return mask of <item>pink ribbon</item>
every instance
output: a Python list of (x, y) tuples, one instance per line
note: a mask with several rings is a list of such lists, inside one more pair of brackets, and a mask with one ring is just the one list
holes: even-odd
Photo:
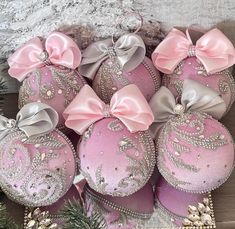
[(207, 73), (215, 73), (223, 70), (232, 66), (235, 62), (235, 51), (233, 45), (225, 35), (219, 30), (215, 28), (211, 30), (205, 34), (197, 41), (195, 46), (194, 46), (187, 30), (186, 35), (182, 32), (174, 28), (173, 28), (167, 36), (158, 46), (152, 54), (152, 59), (155, 66), (157, 68), (164, 73), (171, 74), (180, 62), (181, 61), (189, 56), (195, 56), (199, 59), (206, 69)]
[(124, 87), (114, 94), (110, 101), (110, 105), (105, 104), (95, 93), (89, 85), (85, 85), (70, 104), (65, 110), (63, 114), (66, 120), (65, 125), (69, 128), (75, 130), (79, 134), (83, 134), (86, 129), (93, 123), (106, 117), (116, 117), (127, 127), (130, 132), (144, 131), (148, 129), (154, 119), (153, 114), (146, 100), (136, 85), (129, 85)]
[(8, 73), (13, 77), (21, 81), (25, 78), (27, 74), (33, 71), (34, 69), (42, 67), (48, 64), (60, 65), (69, 68), (74, 69), (78, 67), (81, 61), (81, 52), (79, 48), (75, 42), (71, 38), (67, 36), (62, 33), (56, 32), (52, 32), (45, 41), (45, 44), (37, 37), (31, 39), (21, 47), (16, 50), (8, 59), (8, 63), (10, 67)]

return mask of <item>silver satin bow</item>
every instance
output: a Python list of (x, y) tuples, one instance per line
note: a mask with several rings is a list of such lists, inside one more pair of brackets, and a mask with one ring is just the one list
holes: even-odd
[(23, 131), (26, 135), (28, 137), (37, 136), (39, 135), (48, 133), (52, 131), (56, 126), (58, 122), (58, 115), (56, 111), (49, 106), (45, 104), (37, 102), (33, 102), (26, 105), (17, 113), (16, 120), (12, 119), (9, 119), (5, 117), (0, 115), (0, 140), (4, 138), (8, 133), (17, 129)]
[(191, 112), (202, 112), (208, 114), (217, 119), (220, 119), (226, 111), (226, 105), (224, 101), (217, 92), (212, 89), (205, 86), (195, 81), (191, 80), (185, 80), (183, 85), (183, 89), (181, 98), (180, 103), (177, 103), (175, 98), (169, 89), (163, 86), (155, 94), (151, 99), (149, 103), (154, 115), (154, 121), (150, 128), (151, 132), (155, 137), (161, 125), (166, 122), (172, 117), (177, 115), (181, 115), (186, 112), (190, 111)]
[(112, 39), (108, 39), (101, 41), (95, 42), (93, 43), (85, 49), (82, 55), (83, 57), (82, 61), (80, 65), (80, 73), (84, 76), (90, 79), (93, 79), (97, 71), (102, 63), (111, 56), (116, 57), (123, 71), (130, 71), (137, 67), (143, 60), (145, 56), (146, 50), (145, 45), (141, 37), (133, 33), (132, 33), (121, 36), (113, 45)]

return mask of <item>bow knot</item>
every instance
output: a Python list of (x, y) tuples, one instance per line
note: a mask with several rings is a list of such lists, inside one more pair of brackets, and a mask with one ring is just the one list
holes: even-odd
[(40, 53), (39, 58), (40, 60), (46, 64), (44, 65), (51, 65), (51, 63), (49, 59), (49, 55), (47, 51), (45, 50), (44, 50)]
[(190, 45), (188, 51), (188, 57), (191, 57), (196, 56), (196, 47), (194, 45)]
[(105, 104), (102, 111), (103, 112), (103, 116), (106, 118), (111, 117), (110, 110), (110, 105), (106, 104)]
[(111, 99), (110, 105), (105, 104), (95, 93), (90, 86), (86, 85), (82, 88), (75, 98), (65, 110), (63, 114), (66, 121), (65, 124), (68, 128), (75, 130), (79, 134), (83, 134), (89, 126), (98, 121), (104, 118), (111, 117), (115, 117), (119, 119), (127, 128), (131, 132), (144, 131), (148, 129), (150, 125), (153, 121), (153, 115), (151, 110), (146, 100), (140, 91), (137, 86), (131, 84), (124, 87), (115, 93)]
[(6, 128), (9, 129), (15, 129), (17, 127), (16, 122), (16, 120), (12, 119), (8, 119), (6, 122)]
[(221, 31), (217, 29), (213, 29), (208, 32), (198, 39), (195, 45), (193, 45), (187, 29), (186, 35), (182, 32), (174, 28), (166, 37), (157, 47), (152, 54), (152, 59), (155, 66), (157, 68), (164, 73), (168, 74), (172, 74), (174, 70), (181, 61), (188, 57), (196, 56), (198, 60), (202, 63), (208, 73), (212, 74), (223, 70), (232, 66), (235, 62), (235, 51), (233, 45), (225, 35)]
[(33, 38), (27, 42), (21, 47), (16, 50), (8, 59), (8, 63), (10, 67), (8, 73), (13, 77), (21, 81), (31, 72), (38, 68), (40, 68), (46, 65), (51, 65), (51, 64), (63, 66), (69, 68), (74, 69), (78, 67), (81, 61), (81, 52), (76, 43), (69, 37), (64, 34), (57, 32), (52, 32), (45, 41), (46, 42), (41, 41), (38, 37)]
[(34, 102), (26, 105), (17, 113), (16, 120), (12, 119), (9, 119), (5, 117), (0, 115), (0, 140), (2, 139), (12, 131), (16, 130), (17, 129), (23, 131), (26, 135), (28, 137), (36, 136), (48, 133), (52, 131), (56, 126), (58, 122), (58, 115), (56, 111), (47, 105), (42, 103)]
[(112, 59), (116, 57), (116, 52), (114, 48), (115, 47), (108, 47), (108, 50), (107, 48), (106, 52), (108, 55), (110, 59)]
[(185, 111), (185, 109), (183, 105), (181, 104), (176, 104), (174, 108), (174, 113), (178, 115), (182, 115)]
[(90, 45), (84, 50), (83, 54), (83, 58), (80, 67), (80, 73), (84, 76), (92, 80), (102, 63), (109, 58), (116, 58), (117, 61), (122, 71), (130, 71), (134, 69), (144, 60), (146, 51), (145, 45), (142, 39), (138, 35), (130, 33), (132, 34), (128, 34), (121, 36), (114, 44), (112, 39), (108, 39), (101, 41), (95, 42)]

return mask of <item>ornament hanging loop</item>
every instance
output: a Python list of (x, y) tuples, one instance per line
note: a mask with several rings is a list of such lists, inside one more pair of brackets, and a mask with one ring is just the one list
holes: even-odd
[[(135, 34), (136, 33), (142, 28), (143, 24), (143, 18), (140, 13), (132, 9), (131, 11), (127, 12), (126, 12), (122, 15), (119, 16), (116, 20), (115, 26), (117, 29), (117, 27), (122, 25), (125, 20), (134, 16), (138, 22), (138, 23), (137, 27), (133, 33)], [(114, 34), (112, 34), (112, 43), (115, 44), (114, 38)]]

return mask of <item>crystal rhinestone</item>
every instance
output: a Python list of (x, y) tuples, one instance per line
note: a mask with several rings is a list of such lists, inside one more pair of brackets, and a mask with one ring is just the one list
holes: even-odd
[(192, 224), (195, 226), (200, 227), (204, 225), (201, 221), (196, 221)]
[(62, 90), (60, 88), (58, 91), (58, 94), (62, 94)]
[(42, 211), (38, 208), (36, 208), (33, 212), (33, 217), (37, 217), (41, 212)]
[(188, 217), (188, 219), (192, 221), (193, 222), (200, 220), (200, 217), (196, 214), (190, 214)]
[(35, 143), (35, 148), (41, 147), (40, 146), (40, 144), (38, 142), (36, 145)]
[(205, 212), (206, 208), (204, 205), (205, 204), (199, 203), (198, 204), (198, 209), (201, 214)]
[(27, 228), (30, 228), (28, 229), (32, 228), (36, 225), (36, 221), (34, 220), (30, 220), (27, 225)]
[(204, 198), (203, 201), (203, 202), (207, 207), (209, 204), (209, 198)]
[(210, 215), (208, 214), (202, 214), (201, 217), (201, 222), (205, 225), (211, 225), (212, 223), (212, 219)]
[(172, 218), (170, 219), (172, 223), (173, 222), (176, 221)]
[(41, 225), (48, 226), (52, 223), (52, 220), (47, 218), (45, 219), (43, 219), (40, 223)]
[(7, 129), (11, 129), (16, 127), (16, 120), (12, 119), (8, 119), (6, 123), (6, 127)]
[(123, 146), (127, 144), (127, 141), (123, 140), (122, 140), (119, 142), (119, 146)]
[(180, 153), (176, 151), (175, 154), (176, 156), (180, 156)]
[(41, 155), (41, 161), (43, 161), (45, 159), (46, 155), (47, 154), (43, 153)]
[(51, 224), (48, 228), (49, 229), (57, 229), (58, 227), (59, 226), (55, 223)]
[(199, 138), (202, 139), (204, 138), (204, 135), (200, 135)]
[(51, 96), (52, 95), (52, 91), (50, 90), (49, 90), (46, 92), (47, 96)]
[(174, 142), (179, 143), (179, 141), (176, 137), (174, 140)]
[(176, 115), (177, 114), (180, 115), (184, 113), (185, 109), (183, 106), (184, 105), (178, 104), (174, 107), (174, 111)]
[(184, 226), (190, 226), (194, 224), (189, 220), (190, 219), (185, 218), (182, 223), (183, 223)]
[(112, 90), (115, 91), (117, 90), (117, 87), (112, 87)]
[(220, 135), (219, 139), (220, 138), (222, 140), (226, 137), (224, 135)]
[(46, 50), (45, 50), (42, 52), (41, 53), (39, 57), (42, 62), (46, 61), (47, 60), (49, 56)]
[(196, 214), (198, 214), (198, 211), (196, 207), (191, 205), (189, 205), (188, 208), (189, 213)]

